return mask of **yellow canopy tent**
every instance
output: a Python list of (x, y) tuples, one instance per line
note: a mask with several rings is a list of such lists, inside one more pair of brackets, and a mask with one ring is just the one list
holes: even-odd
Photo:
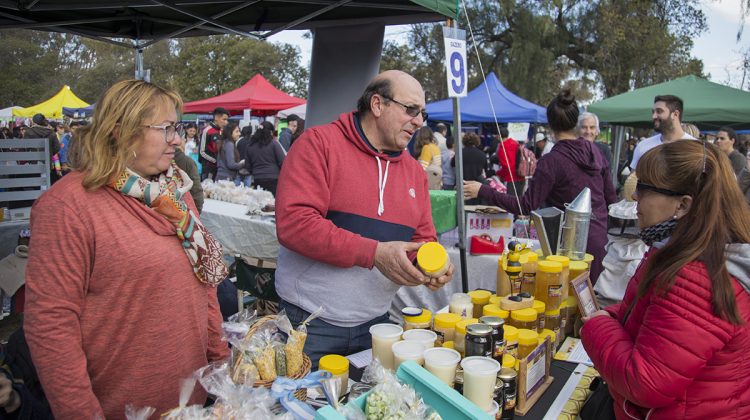
[(76, 108), (88, 107), (90, 105), (77, 97), (72, 91), (68, 85), (65, 85), (58, 93), (51, 98), (41, 103), (26, 108), (16, 109), (13, 110), (13, 115), (20, 117), (32, 117), (39, 112), (46, 117), (52, 119), (61, 119), (63, 116), (62, 112), (63, 107)]

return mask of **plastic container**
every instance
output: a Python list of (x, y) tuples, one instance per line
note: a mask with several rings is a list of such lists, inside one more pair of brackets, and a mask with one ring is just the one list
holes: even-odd
[(546, 304), (543, 302), (538, 300), (534, 300), (532, 307), (537, 313), (537, 326), (536, 331), (538, 332), (542, 331), (545, 327), (545, 316)]
[(469, 295), (464, 293), (454, 293), (451, 297), (449, 303), (449, 312), (460, 315), (463, 319), (467, 319), (472, 317), (473, 313), (473, 304)]
[(548, 329), (544, 329), (540, 334), (539, 332), (539, 344), (542, 344), (547, 337), (550, 337), (550, 341), (551, 341), (553, 345), (553, 349), (556, 349), (559, 341), (558, 339), (558, 335), (553, 331)]
[(564, 335), (573, 335), (575, 322), (577, 316), (579, 312), (579, 309), (577, 299), (573, 296), (566, 298), (565, 303), (567, 309)]
[(443, 276), (448, 270), (450, 260), (447, 252), (443, 246), (437, 242), (429, 242), (422, 245), (417, 252), (417, 265), (423, 273), (430, 277), (435, 278)]
[(331, 354), (320, 357), (319, 364), (319, 370), (330, 372), (333, 378), (338, 378), (341, 382), (339, 397), (343, 396), (348, 391), (349, 367), (349, 360), (345, 357), (340, 355)]
[(489, 414), (491, 419), (501, 419), (500, 414), (501, 416), (500, 407), (500, 406), (497, 401), (494, 400), (494, 396), (493, 394), (492, 408), (488, 410), (487, 409), (487, 414)]
[(444, 348), (453, 349), (455, 350), (454, 345), (454, 341), (447, 341), (443, 343), (442, 347)]
[(482, 309), (485, 305), (489, 304), (489, 300), (492, 293), (486, 290), (475, 290), (468, 293), (471, 299), (473, 306), (472, 318), (478, 318), (482, 316)]
[[(562, 283), (562, 299), (568, 298), (568, 292), (570, 276), (569, 269), (570, 260), (568, 257), (557, 255), (551, 255), (544, 260), (548, 261), (552, 261), (561, 263), (562, 267), (561, 281)], [(548, 305), (551, 307), (559, 307), (559, 304), (555, 305)]]
[(385, 368), (394, 370), (394, 360), (392, 350), (392, 345), (396, 342), (400, 341), (403, 333), (403, 327), (393, 324), (386, 323), (382, 324), (377, 324), (370, 327), (369, 331), (372, 337), (372, 352), (373, 358), (377, 358)]
[(545, 260), (538, 262), (537, 268), (537, 281), (536, 285), (537, 289), (536, 299), (544, 302), (547, 307), (558, 308), (564, 299), (562, 296), (562, 264), (559, 262)]
[(516, 358), (511, 355), (507, 353), (503, 355), (502, 363), (502, 367), (507, 368), (511, 368), (512, 370), (515, 366), (516, 360)]
[(533, 296), (536, 294), (536, 276), (538, 259), (538, 255), (533, 252), (527, 252), (521, 255), (520, 261), (522, 265), (522, 278), (520, 291), (528, 293)]
[(424, 345), (418, 341), (413, 341), (404, 340), (392, 344), (392, 350), (394, 361), (394, 368), (397, 370), (401, 363), (408, 360), (413, 361), (421, 366), (424, 364), (423, 353), (425, 349)]
[(539, 342), (539, 335), (535, 331), (527, 329), (519, 329), (518, 332), (518, 359), (524, 359), (538, 346)]
[(584, 272), (588, 270), (589, 266), (586, 262), (582, 261), (570, 261), (569, 268), (569, 277), (571, 281), (576, 278)]
[(460, 354), (456, 351), (449, 348), (434, 348), (426, 349), (423, 354), (425, 369), (434, 375), (448, 386), (453, 387), (456, 373), (457, 366), (461, 359)]
[(537, 315), (537, 311), (532, 308), (527, 308), (523, 309), (515, 310), (510, 312), (510, 325), (515, 327), (519, 329), (527, 329), (535, 331), (538, 326)]
[(465, 358), (461, 362), (461, 366), (464, 372), (464, 376), (463, 395), (475, 404), (481, 409), (487, 411), (492, 408), (493, 395), (498, 373), (502, 365), (493, 359), (486, 357), (474, 356)]
[[(554, 332), (557, 338), (561, 337), (561, 311), (558, 307), (558, 309), (551, 309), (545, 312), (546, 322), (546, 329)], [(560, 341), (559, 340), (553, 341), (556, 348)]]
[(495, 316), (507, 320), (509, 316), (509, 311), (504, 310), (495, 304), (488, 304), (483, 307), (482, 316)]
[(478, 323), (478, 318), (468, 318), (456, 323), (455, 329), (454, 340), (454, 346), (455, 350), (459, 351), (462, 355), (465, 353), (465, 338), (467, 327), (468, 325)]
[(502, 298), (501, 296), (496, 295), (492, 295), (489, 300), (489, 304), (499, 305)]
[(406, 307), (401, 310), (404, 321), (404, 331), (415, 329), (429, 329), (431, 325), (432, 314), (430, 310), (413, 307)]
[(442, 345), (445, 341), (453, 341), (455, 333), (455, 325), (463, 319), (460, 315), (452, 313), (438, 313), (434, 315), (433, 326), (433, 330), (437, 335), (437, 339), (435, 345), (438, 346)]
[(518, 357), (518, 344), (519, 346), (518, 337), (518, 328), (508, 325), (504, 325), (504, 337), (506, 344), (506, 353), (516, 358)]
[(437, 338), (437, 334), (431, 330), (425, 329), (413, 329), (404, 332), (402, 336), (405, 341), (416, 341), (422, 344), (425, 349), (434, 347)]
[(584, 257), (583, 261), (587, 263), (589, 267), (590, 267), (595, 258), (592, 254), (586, 253), (585, 255), (584, 253)]

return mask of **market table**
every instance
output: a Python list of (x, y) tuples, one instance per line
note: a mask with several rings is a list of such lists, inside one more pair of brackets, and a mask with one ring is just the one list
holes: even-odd
[(276, 234), (275, 218), (271, 215), (247, 215), (248, 206), (209, 199), (205, 199), (200, 218), (203, 224), (223, 246), (225, 254), (231, 255), (240, 254), (241, 256), (275, 260), (278, 256), (279, 246)]

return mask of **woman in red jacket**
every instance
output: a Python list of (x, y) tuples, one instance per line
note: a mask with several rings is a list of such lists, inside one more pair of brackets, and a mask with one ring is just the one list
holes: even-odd
[(583, 343), (596, 368), (607, 383), (617, 419), (729, 419), (750, 418), (750, 292), (750, 212), (738, 187), (729, 161), (715, 146), (695, 141), (680, 141), (660, 146), (648, 152), (639, 163), (637, 173), (639, 179), (634, 197), (638, 202), (638, 214), (642, 238), (651, 248), (630, 282), (622, 303), (597, 312), (587, 319), (581, 331)]

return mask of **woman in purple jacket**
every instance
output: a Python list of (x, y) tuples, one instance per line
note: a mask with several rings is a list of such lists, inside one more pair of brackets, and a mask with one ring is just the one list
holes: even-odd
[(526, 193), (521, 197), (500, 193), (486, 185), (471, 181), (464, 181), (464, 194), (466, 199), (478, 197), (489, 203), (500, 207), (517, 215), (527, 214), (538, 208), (552, 206), (564, 211), (566, 203), (572, 202), (585, 186), (591, 190), (593, 216), (589, 228), (587, 251), (595, 257), (591, 267), (591, 281), (595, 282), (602, 270), (602, 260), (605, 255), (604, 247), (607, 242), (607, 223), (608, 205), (616, 201), (616, 195), (610, 172), (609, 165), (599, 149), (585, 139), (577, 137), (575, 129), (579, 113), (578, 106), (569, 89), (565, 89), (554, 98), (547, 107), (547, 117), (556, 142), (553, 150), (538, 161), (537, 167)]

